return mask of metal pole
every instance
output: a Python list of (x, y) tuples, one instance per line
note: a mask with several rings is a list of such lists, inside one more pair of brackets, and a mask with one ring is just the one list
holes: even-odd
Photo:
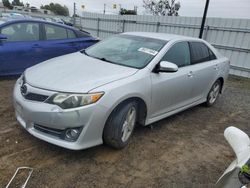
[(100, 27), (100, 18), (97, 18), (97, 37), (99, 37)]
[(207, 26), (209, 25), (205, 26), (205, 31), (203, 37), (204, 40), (208, 39), (207, 38), (208, 33), (209, 29), (209, 26)]
[(126, 31), (125, 30), (125, 24), (126, 20), (124, 19), (122, 22), (122, 32)]
[(104, 8), (103, 13), (104, 15), (106, 11), (106, 4), (104, 4)]
[(120, 3), (119, 6), (119, 13), (117, 14), (121, 15), (121, 11), (122, 7)]
[(134, 10), (137, 16), (137, 11), (138, 7), (136, 6), (134, 6)]
[(206, 0), (206, 3), (203, 15), (201, 26), (199, 36), (199, 38), (202, 38), (204, 27), (206, 19), (208, 7), (209, 5), (209, 0)]
[(76, 24), (76, 3), (74, 1), (74, 8), (73, 13), (74, 23), (74, 27)]
[(156, 32), (158, 33), (159, 32), (160, 22), (157, 22), (156, 27)]

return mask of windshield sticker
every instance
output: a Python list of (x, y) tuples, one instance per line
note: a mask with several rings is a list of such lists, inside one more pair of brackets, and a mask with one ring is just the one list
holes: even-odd
[(141, 52), (143, 52), (154, 56), (159, 52), (154, 50), (147, 48), (142, 47), (137, 50)]

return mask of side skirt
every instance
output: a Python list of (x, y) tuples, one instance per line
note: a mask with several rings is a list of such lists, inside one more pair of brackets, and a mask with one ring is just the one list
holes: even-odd
[(207, 99), (203, 99), (199, 100), (186, 106), (173, 110), (164, 114), (162, 114), (158, 116), (151, 118), (147, 119), (145, 125), (146, 126), (155, 122), (163, 119), (170, 116), (185, 110), (189, 108), (193, 107), (205, 102), (206, 100)]

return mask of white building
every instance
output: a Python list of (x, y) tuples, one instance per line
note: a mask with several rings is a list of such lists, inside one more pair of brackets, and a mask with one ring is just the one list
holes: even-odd
[(19, 6), (14, 6), (13, 9), (15, 11), (23, 12), (38, 13), (53, 15), (55, 14), (52, 12), (52, 11), (44, 9), (39, 9), (33, 6), (29, 7)]
[(3, 4), (4, 3), (0, 2), (0, 11), (6, 9)]
[(15, 6), (14, 5), (13, 10), (18, 11), (23, 11), (23, 8), (25, 7), (21, 6)]
[(39, 9), (40, 12), (44, 14), (54, 15), (54, 13), (52, 11), (44, 9)]

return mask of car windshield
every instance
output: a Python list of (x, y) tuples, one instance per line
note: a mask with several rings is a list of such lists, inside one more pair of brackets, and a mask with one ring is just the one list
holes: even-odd
[(122, 34), (124, 35), (118, 35), (107, 39), (91, 47), (84, 51), (86, 55), (106, 61), (112, 63), (121, 65), (140, 69), (144, 67), (148, 64), (167, 42), (167, 41), (157, 39), (128, 35)]

